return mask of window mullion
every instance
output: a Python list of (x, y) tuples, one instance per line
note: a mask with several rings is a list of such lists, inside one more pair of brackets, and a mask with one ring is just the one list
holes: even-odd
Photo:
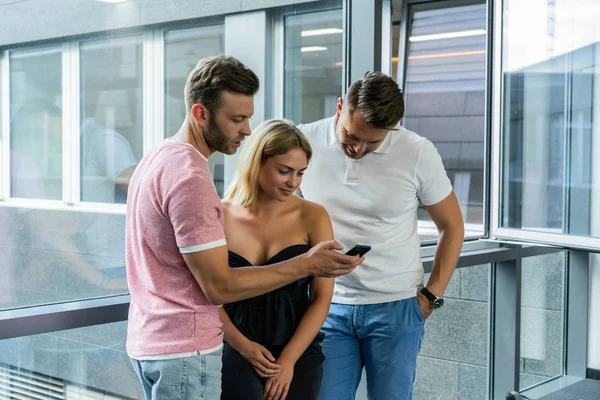
[(164, 136), (164, 37), (163, 30), (159, 29), (154, 29), (146, 32), (144, 36), (143, 53), (143, 133), (143, 151), (146, 155), (155, 145), (161, 141)]
[(80, 149), (80, 96), (79, 49), (79, 43), (74, 41), (63, 44), (62, 55), (62, 98), (63, 144), (62, 142), (63, 154), (62, 158), (63, 164), (62, 168), (63, 184), (63, 200), (66, 205), (74, 205), (80, 202), (80, 169), (79, 167), (81, 158)]
[(0, 127), (0, 154), (2, 155), (0, 163), (0, 199), (4, 200), (10, 198), (10, 104), (9, 59), (9, 52), (6, 51), (0, 55), (0, 74), (2, 93), (0, 93), (2, 97), (0, 102), (1, 106), (0, 112), (2, 124)]

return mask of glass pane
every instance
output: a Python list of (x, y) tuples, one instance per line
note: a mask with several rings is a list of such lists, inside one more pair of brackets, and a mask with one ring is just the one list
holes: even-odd
[(207, 27), (167, 31), (165, 37), (165, 137), (170, 137), (177, 132), (186, 116), (186, 110), (184, 100), (184, 87), (188, 75), (202, 58), (224, 53), (224, 25), (216, 25)]
[[(431, 140), (440, 154), (459, 201), (466, 224), (466, 236), (481, 235), (484, 230), (484, 179), (486, 88), (486, 5), (484, 1), (474, 1), (469, 5), (457, 5), (453, 2), (441, 2), (409, 7), (410, 23), (407, 46), (406, 70), (404, 83), (406, 107), (405, 127)], [(430, 220), (425, 210), (420, 209), (419, 220)]]
[(10, 102), (11, 192), (12, 197), (54, 200), (62, 200), (62, 112), (61, 108), (62, 98), (62, 70), (61, 47), (21, 51), (12, 51), (9, 58), (10, 72), (9, 76), (10, 88)]
[[(488, 313), (490, 264), (457, 269), (454, 274), (444, 295), (444, 306), (434, 312), (428, 320), (422, 346), (418, 357), (417, 374), (414, 390), (414, 400), (445, 400), (450, 399), (473, 400), (482, 400), (487, 398), (487, 373), (488, 365), (489, 311)], [(425, 283), (430, 278), (426, 274)]]
[(563, 374), (564, 322), (563, 305), (564, 281), (566, 262), (566, 253), (556, 253), (542, 256), (523, 258), (522, 264), (521, 310), (520, 383), (521, 389)]
[(285, 21), (285, 62), (284, 117), (298, 124), (312, 122), (335, 115), (337, 100), (342, 93), (342, 9), (321, 12), (286, 16)]
[(126, 332), (126, 322), (101, 325), (0, 341), (0, 399), (143, 399), (140, 384), (125, 350)]
[(594, 0), (556, 0), (552, 2), (508, 0), (504, 2), (503, 76), (504, 80), (503, 116), (501, 226), (533, 231), (600, 237), (600, 212), (598, 194), (600, 187), (600, 166), (593, 154), (600, 154), (600, 124), (592, 117), (600, 114), (599, 102), (600, 94), (600, 30), (596, 29), (600, 13), (600, 5)]
[[(165, 35), (165, 137), (173, 136), (179, 129), (186, 116), (186, 111), (184, 97), (184, 88), (186, 80), (190, 72), (202, 58), (224, 53), (224, 25), (216, 25), (207, 27), (168, 31)], [(222, 153), (215, 153), (209, 160), (209, 166), (219, 195), (223, 196), (224, 176), (224, 159)]]
[(81, 200), (87, 202), (116, 203), (125, 203), (129, 179), (138, 161), (142, 155), (143, 122), (142, 111), (142, 37), (132, 37), (130, 38), (88, 42), (83, 43), (80, 50), (81, 86)]
[(75, 211), (64, 211), (7, 207), (0, 207), (0, 310), (5, 309), (54, 303), (99, 297), (128, 292), (125, 275), (124, 246), (125, 220), (124, 216), (104, 213), (86, 213)]

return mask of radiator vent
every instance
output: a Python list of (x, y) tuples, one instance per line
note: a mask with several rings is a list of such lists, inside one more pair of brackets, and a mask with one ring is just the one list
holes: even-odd
[(0, 363), (0, 400), (124, 400), (125, 398), (107, 394), (102, 392), (64, 381), (60, 379), (51, 377)]
[(28, 400), (32, 399), (39, 400), (66, 400), (66, 383), (59, 379), (21, 369), (11, 366), (0, 364), (0, 399), (5, 400)]

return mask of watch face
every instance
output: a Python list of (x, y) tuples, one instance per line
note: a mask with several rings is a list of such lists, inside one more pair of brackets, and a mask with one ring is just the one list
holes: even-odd
[(431, 302), (432, 309), (437, 309), (443, 306), (444, 302), (442, 298), (436, 298), (435, 300)]

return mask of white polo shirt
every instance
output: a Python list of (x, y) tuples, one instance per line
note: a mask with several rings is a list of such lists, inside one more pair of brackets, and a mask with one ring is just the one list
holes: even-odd
[(377, 150), (358, 160), (351, 159), (344, 154), (336, 136), (334, 126), (336, 117), (298, 126), (309, 140), (313, 148), (313, 156), (309, 167), (304, 176), (301, 188), (303, 196), (324, 206), (331, 216), (335, 237), (347, 250), (357, 244), (368, 245), (373, 248), (365, 257), (365, 262), (348, 275), (337, 278), (332, 302), (344, 304), (372, 304), (389, 302), (414, 297), (418, 287), (423, 285), (423, 268), (420, 256), (420, 241), (417, 231), (417, 210), (421, 201), (425, 205), (433, 205), (446, 198), (453, 190), (437, 150), (430, 141), (400, 126), (390, 132)]

